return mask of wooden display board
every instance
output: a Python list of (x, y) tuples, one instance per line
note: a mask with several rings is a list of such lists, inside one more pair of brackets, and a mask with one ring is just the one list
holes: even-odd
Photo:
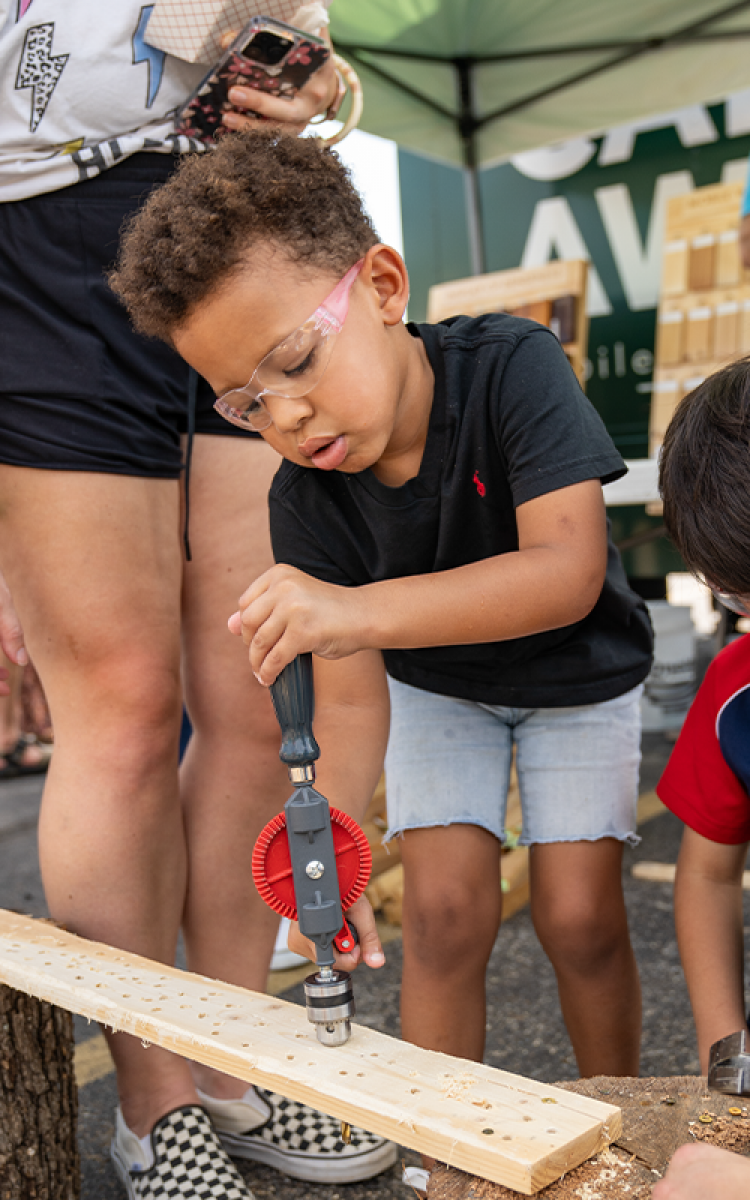
[(586, 295), (588, 264), (586, 260), (551, 261), (535, 268), (506, 270), (435, 285), (429, 290), (427, 320), (437, 322), (454, 315), (476, 316), (489, 312), (500, 311), (530, 318), (552, 329), (558, 337), (582, 387), (588, 334), (588, 319), (586, 309)]
[(750, 273), (742, 268), (739, 247), (740, 206), (744, 187), (742, 183), (707, 186), (671, 199), (667, 206), (661, 287), (657, 318), (655, 364), (649, 434), (649, 451), (652, 459), (657, 453), (672, 415), (679, 400), (717, 369), (743, 354), (750, 353)]

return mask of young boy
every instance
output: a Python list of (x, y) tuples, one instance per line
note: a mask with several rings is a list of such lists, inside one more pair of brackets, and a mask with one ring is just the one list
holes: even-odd
[[(706, 1072), (712, 1043), (745, 1027), (743, 949), (742, 875), (750, 837), (750, 638), (741, 637), (722, 650), (710, 664), (657, 789), (662, 800), (685, 824), (675, 883), (675, 911), (678, 942), (693, 1009), (702, 1071)], [(690, 570), (706, 581), (726, 607), (750, 616), (750, 471), (747, 464), (750, 433), (750, 360), (736, 361), (710, 377), (680, 403), (665, 436), (660, 466), (665, 525)]]
[[(624, 474), (624, 464), (579, 386), (554, 335), (536, 323), (499, 314), (432, 325), (404, 325), (409, 280), (401, 256), (378, 240), (340, 161), (316, 143), (262, 131), (228, 140), (158, 193), (129, 231), (113, 283), (142, 330), (170, 341), (218, 393), (217, 409), (232, 422), (256, 429), (284, 458), (269, 495), (276, 565), (247, 590), (230, 627), (248, 642), (253, 672), (266, 685), (300, 652), (314, 652), (317, 736), (321, 746), (319, 787), (332, 803), (361, 819), (378, 777), (388, 730), (387, 671), (392, 715), (386, 766), (389, 836), (400, 836), (404, 869), (402, 1034), (416, 1044), (480, 1060), (485, 1036), (485, 970), (501, 921), (500, 857), (512, 749), (516, 749), (535, 928), (556, 972), (563, 1011), (581, 1074), (638, 1074), (640, 991), (621, 888), (622, 844), (635, 841), (640, 687), (651, 662), (652, 636), (645, 606), (630, 589), (608, 534), (601, 484)], [(354, 916), (368, 965), (383, 962), (368, 905), (361, 900)]]

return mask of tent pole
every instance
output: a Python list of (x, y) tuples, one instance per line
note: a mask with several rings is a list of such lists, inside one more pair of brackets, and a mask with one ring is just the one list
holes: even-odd
[(486, 270), (482, 234), (482, 218), (478, 182), (478, 168), (474, 165), (467, 164), (464, 169), (465, 187), (465, 198), (471, 274), (476, 275), (484, 274)]
[(458, 77), (459, 105), (458, 126), (462, 144), (464, 164), (465, 197), (471, 273), (475, 275), (483, 274), (486, 269), (484, 252), (483, 225), (479, 184), (479, 170), (476, 151), (476, 132), (479, 123), (475, 114), (472, 81), (473, 61), (461, 58), (454, 62)]

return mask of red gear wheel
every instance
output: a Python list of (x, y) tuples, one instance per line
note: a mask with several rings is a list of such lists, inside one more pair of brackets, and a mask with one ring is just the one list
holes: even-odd
[[(282, 916), (294, 920), (297, 916), (286, 816), (282, 810), (265, 826), (256, 841), (252, 857), (252, 874), (258, 892), (269, 907)], [(344, 912), (362, 895), (369, 880), (372, 866), (371, 850), (365, 834), (353, 818), (332, 806), (330, 812), (332, 834), (342, 908)]]

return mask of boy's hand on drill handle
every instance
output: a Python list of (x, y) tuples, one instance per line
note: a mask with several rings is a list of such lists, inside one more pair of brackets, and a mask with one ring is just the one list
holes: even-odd
[(365, 647), (362, 594), (365, 589), (343, 587), (322, 582), (288, 565), (280, 564), (261, 575), (241, 597), (239, 610), (229, 618), (229, 631), (241, 636), (248, 647), (251, 667), (259, 682), (268, 687), (274, 682), (281, 670), (299, 654), (309, 651), (324, 659), (336, 659), (348, 656)]
[[(346, 912), (347, 921), (356, 928), (359, 942), (351, 953), (341, 954), (334, 948), (336, 968), (350, 972), (363, 962), (372, 969), (384, 966), (385, 959), (372, 908), (364, 894)], [(288, 940), (289, 949), (306, 956), (315, 964), (316, 958), (315, 944), (301, 934), (297, 922), (291, 922)]]

